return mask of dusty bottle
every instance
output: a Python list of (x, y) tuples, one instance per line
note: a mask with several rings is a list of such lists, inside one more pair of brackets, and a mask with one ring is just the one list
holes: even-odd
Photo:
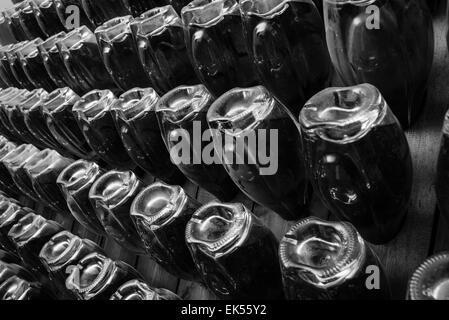
[(198, 280), (199, 276), (185, 241), (185, 231), (187, 223), (191, 218), (193, 214), (201, 205), (195, 200), (187, 195), (180, 186), (171, 186), (163, 183), (157, 182), (144, 189), (137, 195), (132, 204), (130, 213), (138, 232), (146, 247), (147, 251), (153, 259), (167, 271), (177, 277), (188, 280)]
[(275, 95), (297, 116), (305, 102), (313, 95), (329, 85), (332, 74), (332, 67), (326, 45), (324, 25), (320, 14), (312, 1), (284, 0), (243, 0), (240, 4), (245, 37), (252, 61), (257, 69), (263, 84)]
[(223, 165), (234, 182), (245, 194), (258, 203), (271, 209), (287, 220), (295, 220), (306, 216), (306, 209), (311, 195), (311, 191), (306, 174), (301, 137), (297, 122), (285, 106), (263, 87), (259, 86), (245, 89), (237, 88), (229, 91), (216, 100), (209, 109), (207, 117), (210, 128), (217, 131), (214, 140), (216, 153), (221, 157)]
[(117, 101), (112, 105), (111, 110), (114, 120), (122, 142), (131, 159), (140, 167), (151, 175), (168, 183), (177, 184), (184, 183), (185, 177), (171, 161), (167, 149), (161, 136), (161, 132), (158, 125), (155, 108), (160, 96), (151, 88), (144, 89), (136, 88), (128, 91), (121, 95)]
[(84, 93), (94, 89), (115, 89), (115, 86), (104, 65), (102, 59), (94, 33), (85, 26), (81, 26), (68, 33), (66, 37), (56, 42), (56, 45), (63, 59), (65, 65), (70, 75), (76, 82), (78, 86)]
[(10, 252), (16, 252), (16, 248), (13, 243), (8, 236), (10, 229), (22, 218), (26, 215), (32, 211), (27, 208), (23, 208), (19, 205), (15, 203), (7, 202), (2, 202), (0, 205), (0, 246), (9, 251)]
[(6, 156), (2, 160), (3, 165), (7, 168), (11, 177), (15, 184), (22, 193), (31, 199), (35, 201), (40, 201), (33, 189), (31, 180), (29, 178), (24, 169), (25, 164), (35, 159), (37, 154), (39, 153), (39, 149), (29, 144), (24, 144), (19, 146)]
[(111, 19), (96, 29), (95, 33), (105, 67), (116, 84), (123, 92), (135, 87), (146, 87), (151, 86), (151, 82), (145, 73), (139, 59), (137, 48), (131, 31), (130, 24), (132, 20), (132, 16), (125, 16)]
[(407, 291), (407, 300), (449, 300), (449, 252), (441, 252), (426, 259), (415, 271), (409, 281)]
[(98, 155), (101, 158), (114, 168), (125, 169), (133, 169), (135, 166), (125, 149), (116, 128), (112, 115), (110, 111), (112, 106), (117, 100), (113, 93), (108, 90), (94, 90), (83, 96), (74, 106), (72, 110), (86, 140), (90, 146)]
[(62, 192), (57, 184), (57, 179), (60, 173), (74, 161), (64, 157), (54, 150), (46, 149), (39, 152), (33, 160), (25, 164), (24, 169), (28, 175), (32, 183), (33, 189), (40, 200), (56, 211), (69, 213), (68, 207)]
[(48, 220), (41, 216), (33, 213), (29, 213), (24, 217), (10, 229), (8, 236), (17, 248), (17, 252), (28, 267), (30, 271), (34, 271), (45, 275), (46, 271), (39, 258), (39, 253), (43, 246), (56, 234), (62, 231), (63, 229), (56, 221)]
[(190, 60), (199, 78), (212, 94), (218, 96), (235, 87), (246, 87), (256, 85), (259, 81), (253, 64), (247, 50), (242, 28), (242, 19), (240, 14), (238, 1), (232, 0), (194, 0), (184, 7), (181, 14), (185, 29), (185, 39)]
[(55, 3), (51, 0), (31, 0), (30, 3), (39, 26), (44, 33), (48, 36), (51, 36), (66, 30), (64, 24), (60, 21), (56, 7)]
[(83, 160), (78, 160), (67, 167), (62, 171), (57, 179), (57, 183), (62, 191), (67, 203), (68, 208), (73, 216), (81, 225), (95, 234), (105, 234), (104, 228), (96, 215), (95, 211), (89, 199), (89, 191), (92, 185), (103, 173), (99, 166), (96, 163)]
[[(359, 1), (355, 2), (347, 0), (342, 1), (324, 0), (324, 14), (327, 36), (328, 48), (335, 68), (345, 86), (349, 86), (364, 83), (370, 83), (378, 88), (389, 104), (392, 111), (404, 128), (409, 127), (417, 117), (425, 104), (428, 80), (432, 64), (434, 49), (434, 38), (432, 18), (427, 6), (424, 1), (412, 0), (399, 6), (392, 0)], [(370, 6), (377, 8), (378, 19), (371, 14)]]
[(107, 21), (113, 18), (132, 14), (131, 13), (128, 7), (123, 0), (81, 0), (83, 8), (92, 24), (98, 27)]
[(63, 231), (53, 236), (44, 246), (39, 253), (39, 257), (49, 274), (50, 280), (56, 282), (58, 290), (68, 299), (73, 299), (73, 293), (65, 287), (65, 283), (68, 269), (78, 264), (81, 259), (90, 254), (95, 252), (100, 253), (104, 251), (93, 242), (87, 239), (82, 239), (74, 235), (67, 231)]
[(186, 240), (197, 268), (209, 289), (222, 299), (283, 299), (283, 294), (280, 268), (278, 261), (278, 242), (272, 232), (267, 228), (242, 204), (224, 204), (216, 202), (212, 202), (198, 209), (188, 223), (186, 229)]
[[(300, 221), (289, 230), (281, 241), (279, 251), (285, 295), (290, 300), (364, 300), (390, 299), (390, 292), (388, 282), (382, 267), (377, 257), (372, 250), (364, 241), (353, 226), (346, 222), (328, 222), (312, 217)], [(378, 282), (368, 279), (375, 271), (379, 277)]]
[(399, 232), (407, 212), (412, 183), (412, 164), (408, 143), (400, 125), (377, 88), (367, 83), (352, 87), (325, 89), (310, 99), (300, 113), (300, 123), (304, 142), (306, 159), (309, 175), (313, 182), (315, 191), (328, 209), (342, 220), (351, 222), (357, 229), (365, 240), (377, 244), (388, 242)]
[(111, 296), (110, 300), (125, 300), (129, 301), (134, 300), (138, 301), (139, 300), (181, 300), (181, 298), (172, 292), (166, 289), (156, 288), (152, 288), (146, 283), (141, 280), (136, 280), (129, 281), (124, 284)]
[(82, 131), (79, 127), (73, 110), (74, 106), (81, 98), (69, 88), (65, 87), (51, 92), (42, 106), (41, 111), (46, 121), (46, 126), (53, 136), (58, 142), (61, 145), (72, 154), (77, 157), (90, 159), (94, 156), (92, 151), (83, 135)]
[(35, 88), (42, 88), (50, 92), (51, 91), (56, 89), (57, 87), (46, 71), (42, 57), (39, 53), (37, 46), (43, 42), (40, 38), (36, 38), (20, 48), (16, 52), (17, 57), (26, 76), (31, 83)]
[(143, 185), (132, 171), (116, 171), (112, 170), (104, 174), (95, 181), (89, 192), (89, 196), (98, 218), (102, 224), (107, 234), (125, 248), (137, 254), (145, 254), (145, 248), (138, 234), (130, 215), (130, 210), (132, 202), (136, 195), (142, 190)]
[(17, 276), (13, 276), (3, 283), (0, 287), (0, 300), (28, 301), (31, 300), (53, 300), (55, 299), (54, 295), (39, 282), (33, 282), (27, 281)]
[[(212, 136), (209, 134), (210, 141), (208, 142), (202, 139), (203, 135), (207, 136), (208, 130), (206, 115), (214, 99), (210, 92), (202, 85), (194, 86), (181, 86), (174, 89), (163, 96), (159, 101), (156, 108), (157, 117), (164, 141), (169, 152), (173, 163), (175, 163), (186, 177), (218, 198), (224, 201), (232, 199), (237, 194), (237, 188), (230, 178), (221, 164), (214, 159), (217, 157), (204, 161), (206, 157), (211, 157), (210, 152), (213, 148)], [(205, 147), (209, 149), (209, 154), (203, 157)]]
[(135, 19), (131, 25), (137, 45), (140, 61), (152, 82), (155, 89), (158, 93), (163, 94), (172, 89), (180, 85), (192, 85), (200, 83), (189, 60), (184, 38), (184, 27), (181, 20), (178, 15), (171, 6), (163, 6), (145, 12), (139, 19)]
[(114, 261), (98, 253), (92, 253), (83, 258), (77, 265), (70, 268), (70, 273), (66, 280), (66, 287), (70, 290), (81, 300), (105, 300), (110, 298), (117, 290), (120, 286), (129, 281), (135, 279), (142, 279), (137, 271), (127, 264), (121, 261)]

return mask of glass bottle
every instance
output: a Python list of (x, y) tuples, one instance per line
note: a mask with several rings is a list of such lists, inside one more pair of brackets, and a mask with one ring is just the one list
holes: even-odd
[(7, 11), (3, 11), (1, 12), (0, 13), (0, 45), (2, 46), (15, 43), (18, 41), (14, 36), (14, 35), (8, 23)]
[(95, 30), (95, 35), (97, 39), (104, 64), (110, 75), (118, 87), (123, 91), (136, 87), (146, 87), (151, 86), (151, 82), (145, 73), (140, 62), (135, 41), (134, 41), (130, 26), (133, 17), (129, 15), (127, 16), (114, 18), (106, 22)]
[(178, 14), (181, 14), (182, 9), (189, 4), (192, 0), (165, 0), (165, 2), (173, 7)]
[(19, 85), (18, 87), (30, 90), (36, 89), (36, 87), (30, 82), (23, 69), (20, 61), (16, 53), (16, 52), (29, 43), (29, 41), (26, 41), (15, 44), (11, 49), (4, 52), (12, 74), (16, 80)]
[(96, 215), (95, 211), (89, 199), (89, 191), (92, 185), (103, 173), (98, 164), (79, 159), (67, 167), (62, 171), (57, 179), (57, 183), (62, 191), (72, 215), (81, 225), (95, 234), (103, 235), (105, 232), (104, 228)]
[[(11, 252), (0, 249), (0, 262), (10, 264), (20, 264), (21, 261), (19, 257), (12, 253)], [(1, 212), (1, 208), (0, 206), (0, 210)], [(1, 207), (1, 203), (0, 205)]]
[[(204, 85), (198, 85), (194, 86), (181, 86), (174, 89), (164, 95), (159, 101), (156, 108), (156, 112), (163, 139), (170, 154), (172, 162), (177, 165), (183, 174), (193, 182), (218, 198), (224, 201), (232, 199), (237, 194), (237, 188), (215, 156), (211, 160), (211, 150), (213, 153), (213, 144), (211, 134), (209, 134), (210, 140), (208, 143), (202, 139), (203, 135), (207, 136), (208, 127), (206, 118), (207, 112), (214, 100), (214, 98)], [(203, 152), (205, 148), (209, 148), (209, 154)]]
[(189, 280), (198, 281), (199, 277), (185, 240), (185, 231), (187, 223), (192, 217), (194, 213), (201, 205), (194, 199), (188, 196), (180, 186), (171, 186), (160, 182), (156, 182), (143, 190), (137, 195), (132, 204), (130, 213), (139, 234), (145, 245), (147, 251), (153, 259), (167, 271), (179, 278)]
[[(85, 26), (91, 30), (95, 30), (95, 27), (90, 21), (82, 5), (82, 0), (51, 0), (54, 2), (57, 13), (60, 20), (67, 30), (71, 30), (81, 26)], [(78, 15), (74, 17), (74, 13), (77, 13)], [(79, 9), (75, 11), (74, 8)]]
[(24, 169), (25, 164), (34, 161), (38, 157), (36, 156), (39, 152), (39, 149), (29, 144), (24, 144), (19, 146), (14, 150), (2, 159), (2, 163), (8, 170), (15, 184), (22, 193), (31, 199), (35, 201), (40, 201), (33, 189), (31, 180), (26, 173)]
[(32, 183), (33, 189), (40, 200), (56, 211), (69, 213), (70, 212), (62, 192), (56, 182), (60, 173), (74, 161), (64, 157), (54, 150), (46, 149), (39, 152), (33, 160), (25, 164), (24, 169), (28, 175)]
[(39, 257), (49, 274), (50, 280), (56, 282), (58, 290), (64, 294), (70, 299), (74, 298), (72, 293), (65, 286), (65, 281), (67, 277), (67, 269), (77, 265), (81, 259), (90, 254), (95, 252), (99, 253), (103, 253), (103, 250), (92, 241), (87, 239), (82, 239), (74, 235), (67, 231), (62, 231), (51, 238), (42, 248), (39, 254)]
[(16, 40), (16, 42), (18, 42), (28, 40), (28, 38), (20, 22), (19, 16), (16, 12), (15, 8), (13, 7), (3, 11), (3, 15), (6, 20), (6, 23), (9, 29)]
[(314, 184), (314, 190), (328, 209), (342, 220), (351, 222), (357, 229), (365, 240), (377, 244), (386, 243), (398, 233), (405, 219), (412, 186), (412, 164), (408, 143), (400, 125), (377, 88), (367, 83), (351, 87), (325, 89), (310, 99), (301, 111), (300, 122), (306, 153), (306, 160), (310, 177)]
[(26, 269), (25, 268), (18, 264), (11, 264), (5, 263), (2, 261), (0, 261), (0, 286), (7, 280), (12, 277), (14, 276), (18, 276), (29, 281), (34, 281), (36, 280), (34, 276)]
[[(364, 83), (369, 83), (377, 87), (388, 102), (394, 114), (404, 128), (408, 128), (418, 116), (425, 103), (428, 81), (433, 59), (434, 47), (434, 37), (432, 19), (431, 15), (424, 1), (416, 0), (411, 0), (400, 4), (393, 0), (353, 1), (344, 0), (342, 1), (324, 0), (324, 14), (327, 36), (327, 43), (333, 64), (344, 85), (349, 86)], [(374, 12), (369, 9), (377, 8)]]
[(23, 208), (16, 203), (8, 202), (2, 202), (0, 205), (0, 246), (6, 250), (10, 252), (16, 252), (16, 248), (14, 244), (8, 236), (10, 229), (22, 218), (32, 211), (27, 208)]
[(55, 139), (70, 153), (77, 157), (90, 159), (94, 156), (92, 151), (83, 135), (82, 131), (78, 125), (73, 109), (75, 104), (80, 100), (79, 96), (69, 88), (65, 87), (51, 92), (42, 106), (41, 111), (46, 121), (46, 126)]
[(121, 95), (118, 100), (112, 105), (111, 110), (115, 123), (123, 144), (127, 152), (133, 161), (140, 167), (151, 175), (168, 183), (179, 184), (185, 182), (185, 177), (171, 161), (167, 149), (161, 136), (161, 132), (158, 124), (155, 110), (159, 97), (155, 91), (151, 88), (142, 89), (136, 88), (128, 91)]
[(445, 115), (442, 130), (442, 136), (440, 144), (440, 148), (437, 165), (437, 172), (436, 179), (435, 188), (439, 210), (444, 219), (449, 223), (449, 187), (447, 184), (449, 177), (449, 111)]
[(57, 87), (48, 74), (45, 68), (43, 60), (41, 56), (38, 51), (37, 46), (43, 42), (40, 38), (36, 38), (20, 48), (16, 52), (17, 58), (18, 58), (25, 75), (33, 86), (36, 88), (42, 88), (50, 92), (51, 91), (56, 89)]
[(30, 131), (26, 125), (25, 120), (25, 115), (26, 111), (39, 101), (49, 95), (44, 89), (36, 89), (31, 92), (29, 96), (19, 104), (10, 107), (6, 109), (9, 122), (14, 130), (22, 139), (28, 143), (32, 144), (41, 149), (47, 148), (47, 144), (43, 141), (39, 139)]
[(449, 300), (449, 252), (441, 252), (426, 259), (415, 271), (409, 281), (407, 291), (407, 300)]
[(218, 96), (235, 87), (246, 87), (256, 85), (259, 81), (247, 50), (242, 28), (242, 20), (239, 10), (239, 3), (235, 0), (194, 0), (184, 7), (181, 14), (185, 29), (185, 40), (190, 60), (199, 79), (213, 95)]
[(242, 204), (224, 204), (213, 201), (196, 211), (186, 226), (186, 240), (197, 268), (208, 288), (220, 298), (229, 300), (240, 299), (244, 300), (251, 299), (261, 300), (270, 299), (280, 299), (284, 297), (282, 289), (281, 273), (278, 261), (278, 242), (272, 232), (267, 228)]
[(248, 88), (237, 88), (229, 91), (216, 100), (209, 109), (207, 119), (210, 127), (215, 133), (214, 141), (216, 153), (220, 155), (223, 165), (235, 183), (248, 197), (262, 205), (271, 209), (287, 220), (295, 220), (304, 217), (311, 193), (306, 174), (301, 137), (297, 122), (287, 108), (262, 86)]
[(11, 45), (4, 46), (0, 48), (0, 72), (2, 80), (10, 87), (22, 88), (22, 85), (17, 81), (12, 72), (11, 67), (8, 60), (6, 52), (7, 52), (13, 49), (17, 44), (9, 44)]
[(49, 76), (56, 85), (56, 86), (60, 88), (69, 87), (76, 92), (81, 93), (87, 89), (80, 88), (75, 78), (74, 79), (65, 66), (63, 59), (58, 50), (56, 43), (65, 38), (67, 33), (61, 32), (54, 35), (43, 42), (38, 44), (38, 51), (41, 56), (46, 70)]
[(39, 253), (43, 246), (56, 234), (64, 230), (56, 221), (48, 220), (41, 216), (33, 213), (29, 213), (24, 217), (10, 229), (8, 236), (16, 247), (19, 255), (32, 272), (36, 272), (39, 274), (45, 274), (46, 272), (44, 267), (39, 259)]
[(28, 94), (28, 91), (24, 89), (10, 88), (3, 91), (0, 97), (0, 133), (6, 138), (10, 141), (17, 142), (21, 142), (21, 139), (15, 133), (10, 131), (12, 129), (8, 126), (3, 126), (2, 116), (4, 121), (6, 120), (5, 115), (6, 117), (5, 109), (6, 111), (8, 101)]
[(84, 9), (88, 17), (92, 24), (98, 27), (107, 21), (116, 17), (130, 15), (129, 7), (125, 4), (126, 2), (122, 0), (81, 0)]
[(127, 264), (121, 261), (114, 261), (98, 253), (93, 253), (84, 257), (77, 265), (70, 268), (70, 273), (66, 280), (66, 287), (74, 293), (81, 300), (104, 300), (109, 299), (120, 286), (129, 281), (135, 279), (142, 279), (137, 271)]
[(18, 15), (19, 20), (24, 32), (28, 39), (28, 40), (32, 40), (38, 38), (44, 39), (48, 37), (44, 30), (42, 30), (38, 23), (31, 4), (32, 0), (24, 0), (14, 6), (15, 12), (13, 15)]
[(159, 94), (163, 94), (172, 89), (180, 85), (193, 85), (199, 83), (189, 59), (184, 39), (184, 27), (180, 18), (171, 6), (166, 6), (155, 8), (144, 13), (139, 19), (135, 19), (131, 26), (133, 30), (137, 45), (140, 61), (151, 80), (155, 89)]
[(101, 158), (114, 168), (123, 169), (133, 169), (135, 166), (125, 149), (116, 128), (111, 112), (111, 107), (117, 100), (113, 93), (108, 90), (93, 90), (85, 95), (74, 105), (72, 110), (86, 140), (90, 146), (97, 154)]
[(117, 171), (113, 170), (107, 172), (97, 179), (92, 186), (89, 192), (89, 199), (91, 200), (97, 216), (109, 236), (122, 246), (127, 249), (137, 254), (145, 254), (145, 248), (137, 232), (130, 215), (130, 210), (132, 202), (135, 197), (143, 188), (143, 184), (132, 171)]
[(179, 296), (170, 291), (166, 289), (160, 288), (152, 288), (146, 283), (138, 279), (129, 281), (124, 284), (111, 296), (110, 300), (122, 300), (129, 301), (136, 300), (134, 301), (143, 300), (182, 300)]
[(30, 3), (39, 26), (47, 36), (51, 36), (63, 31), (65, 31), (65, 27), (60, 20), (57, 12), (55, 3), (51, 0), (31, 0)]
[(33, 300), (53, 300), (55, 299), (54, 295), (39, 282), (30, 282), (16, 276), (13, 276), (3, 283), (0, 287), (0, 300), (28, 301)]
[(115, 86), (103, 63), (101, 55), (94, 33), (85, 26), (81, 26), (68, 33), (65, 38), (56, 42), (57, 47), (62, 57), (64, 64), (72, 78), (74, 78), (79, 87), (83, 89), (83, 93), (87, 92), (94, 89), (115, 89)]
[(330, 84), (332, 73), (332, 67), (326, 45), (323, 21), (317, 9), (312, 1), (284, 0), (242, 0), (240, 5), (245, 37), (252, 61), (256, 67), (263, 84), (297, 116), (307, 99)]
[(167, 4), (167, 0), (124, 0), (125, 4), (127, 3), (128, 9), (134, 17), (137, 17), (149, 10), (158, 7), (163, 6)]
[(10, 174), (7, 168), (3, 163), (3, 158), (4, 158), (11, 153), (17, 148), (16, 144), (12, 142), (6, 142), (0, 149), (0, 187), (3, 192), (10, 196), (19, 196), (21, 193), (14, 183)]
[[(389, 286), (381, 264), (371, 248), (367, 245), (353, 226), (346, 222), (329, 222), (313, 217), (311, 217), (300, 221), (289, 230), (281, 241), (279, 250), (285, 295), (288, 300), (367, 300), (390, 299), (390, 294)], [(368, 279), (376, 275), (379, 280), (375, 281)]]
[(8, 99), (3, 100), (0, 104), (0, 122), (2, 129), (2, 131), (7, 132), (8, 135), (12, 137), (13, 141), (24, 142), (24, 138), (15, 131), (13, 126), (9, 120), (8, 114), (10, 110), (15, 108), (16, 106), (20, 105), (30, 97), (32, 93), (28, 91), (19, 90), (13, 95)]

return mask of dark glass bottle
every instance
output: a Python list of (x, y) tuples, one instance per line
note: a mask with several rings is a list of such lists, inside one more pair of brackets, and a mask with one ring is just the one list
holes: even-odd
[(104, 300), (108, 299), (117, 291), (120, 286), (129, 281), (135, 279), (142, 279), (137, 271), (127, 264), (121, 261), (114, 261), (98, 253), (92, 253), (83, 258), (77, 265), (69, 268), (70, 273), (66, 281), (66, 287), (70, 290), (81, 300)]
[[(71, 30), (81, 26), (85, 26), (91, 30), (95, 30), (95, 27), (90, 21), (82, 5), (82, 0), (51, 0), (54, 2), (57, 13), (60, 20), (67, 30)], [(72, 10), (76, 8), (79, 10)]]
[(313, 182), (315, 191), (330, 211), (341, 219), (352, 223), (366, 241), (377, 244), (388, 242), (399, 232), (407, 213), (412, 183), (412, 165), (409, 147), (401, 127), (377, 88), (367, 83), (353, 87), (337, 88), (329, 88), (317, 94), (308, 101), (301, 112), (300, 121), (309, 175)]
[(143, 14), (139, 19), (135, 19), (131, 26), (135, 35), (140, 61), (159, 94), (162, 94), (180, 85), (194, 85), (200, 82), (196, 76), (188, 57), (187, 51), (184, 39), (184, 27), (181, 20), (178, 15), (171, 6), (165, 6), (163, 7), (155, 8)]
[[(279, 250), (285, 295), (288, 300), (367, 300), (390, 299), (390, 291), (386, 276), (378, 259), (372, 250), (364, 241), (352, 225), (345, 222), (328, 222), (312, 217), (300, 221), (289, 230), (281, 241)], [(368, 278), (374, 276), (374, 271), (378, 277), (378, 284)]]
[(33, 189), (40, 200), (56, 211), (68, 213), (70, 212), (62, 192), (56, 182), (59, 175), (62, 171), (74, 161), (64, 157), (55, 151), (50, 149), (41, 150), (32, 160), (25, 164), (24, 169), (32, 183)]
[(145, 73), (139, 59), (137, 48), (131, 31), (130, 24), (133, 18), (129, 15), (127, 16), (114, 18), (106, 22), (95, 30), (95, 34), (102, 56), (104, 64), (110, 75), (118, 87), (123, 91), (136, 87), (146, 87), (151, 86), (151, 82)]
[(112, 170), (104, 174), (94, 182), (89, 192), (89, 196), (98, 218), (102, 224), (107, 234), (125, 248), (137, 254), (145, 254), (145, 248), (138, 234), (130, 215), (130, 209), (132, 202), (135, 197), (143, 188), (143, 184), (132, 171), (116, 171)]
[(14, 45), (11, 49), (6, 51), (5, 54), (10, 67), (10, 69), (20, 88), (23, 88), (29, 90), (37, 89), (31, 82), (26, 75), (22, 67), (21, 62), (19, 58), (16, 53), (19, 50), (29, 43), (29, 41), (24, 41), (26, 42), (21, 42)]
[(78, 93), (82, 93), (86, 89), (80, 88), (75, 78), (74, 79), (65, 66), (63, 59), (58, 50), (56, 43), (61, 40), (65, 38), (66, 34), (65, 32), (61, 32), (54, 35), (38, 45), (39, 54), (41, 55), (45, 68), (49, 76), (56, 85), (58, 87), (62, 88), (68, 86), (73, 90)]
[(129, 9), (128, 9), (134, 17), (137, 17), (149, 10), (157, 7), (166, 5), (167, 4), (167, 0), (121, 0), (127, 5)]
[(32, 186), (32, 183), (24, 168), (25, 164), (35, 161), (36, 157), (40, 150), (29, 144), (23, 144), (18, 147), (2, 159), (2, 163), (8, 170), (15, 184), (24, 195), (35, 201), (40, 201), (34, 190)]
[(73, 299), (73, 293), (65, 287), (65, 282), (67, 275), (67, 269), (78, 264), (81, 259), (90, 254), (95, 252), (99, 253), (103, 253), (103, 250), (92, 241), (87, 239), (82, 239), (74, 235), (67, 231), (62, 231), (51, 238), (42, 248), (40, 252), (39, 257), (49, 274), (50, 280), (56, 282), (58, 290), (64, 294), (69, 299)]
[(278, 242), (272, 232), (267, 228), (242, 204), (224, 204), (216, 202), (212, 202), (197, 210), (186, 226), (186, 240), (198, 270), (209, 289), (222, 299), (262, 300), (267, 299), (280, 299), (284, 297), (283, 293), (280, 268), (278, 261)]
[(209, 148), (209, 153), (205, 156), (210, 157), (210, 152), (214, 150), (212, 140), (208, 143), (202, 139), (204, 133), (207, 135), (208, 128), (206, 114), (214, 99), (207, 89), (202, 85), (195, 86), (181, 86), (174, 89), (166, 94), (160, 99), (156, 109), (159, 125), (161, 129), (163, 139), (170, 154), (172, 162), (183, 172), (186, 177), (218, 198), (224, 201), (232, 199), (237, 194), (237, 188), (228, 175), (222, 165), (213, 158), (212, 161), (204, 161), (203, 156), (205, 148)]
[(332, 66), (326, 46), (326, 42), (323, 21), (315, 5), (310, 1), (284, 0), (245, 0), (240, 3), (245, 37), (250, 55), (264, 85), (274, 94), (297, 116), (306, 100), (316, 93), (329, 85), (332, 74)]
[(43, 246), (56, 234), (62, 231), (63, 229), (56, 221), (48, 220), (41, 216), (33, 213), (29, 213), (10, 229), (8, 236), (15, 245), (20, 256), (25, 263), (29, 268), (30, 271), (34, 271), (40, 274), (45, 274), (46, 270), (39, 259), (39, 253)]
[(209, 109), (207, 117), (210, 128), (216, 132), (215, 142), (215, 150), (220, 157), (225, 168), (235, 183), (245, 194), (258, 203), (271, 209), (287, 220), (295, 220), (305, 216), (305, 209), (308, 204), (311, 192), (306, 174), (301, 137), (296, 121), (286, 107), (262, 86), (242, 89), (238, 88), (229, 91), (216, 100)]
[(85, 26), (81, 26), (68, 33), (65, 38), (56, 42), (57, 47), (63, 59), (64, 64), (72, 78), (75, 80), (79, 88), (85, 93), (94, 89), (111, 89), (115, 90), (115, 86), (103, 63), (102, 58), (94, 33)]
[[(393, 112), (403, 127), (407, 128), (414, 122), (425, 103), (428, 81), (433, 59), (434, 47), (434, 37), (432, 19), (431, 15), (424, 1), (418, 0), (411, 0), (401, 4), (391, 0), (379, 0), (354, 3), (353, 1), (334, 1), (324, 0), (324, 14), (327, 36), (328, 48), (335, 68), (344, 84), (348, 86), (363, 83), (370, 83), (378, 88), (389, 104)], [(376, 6), (378, 14), (378, 19), (374, 16), (368, 6)]]
[(7, 280), (12, 277), (14, 276), (18, 276), (29, 281), (33, 281), (37, 280), (35, 278), (29, 271), (18, 264), (10, 264), (0, 261), (0, 286)]
[(36, 38), (20, 48), (15, 52), (18, 58), (25, 75), (32, 85), (36, 88), (42, 88), (50, 92), (51, 91), (56, 89), (57, 87), (46, 71), (42, 57), (39, 53), (37, 47), (40, 44), (42, 44), (42, 40), (40, 38)]
[(415, 271), (409, 281), (407, 291), (407, 300), (449, 300), (449, 252), (441, 252), (426, 259)]
[[(20, 264), (21, 261), (19, 257), (13, 253), (11, 252), (0, 249), (0, 262), (4, 263), (13, 264)], [(2, 211), (1, 207), (0, 208), (0, 212)], [(1, 204), (0, 204), (0, 206), (3, 205)]]
[(8, 20), (7, 13), (6, 11), (2, 11), (1, 13), (0, 11), (0, 45), (2, 46), (16, 43), (17, 41), (9, 25), (8, 24)]
[(0, 126), (2, 127), (2, 131), (6, 132), (14, 141), (21, 142), (25, 142), (25, 139), (15, 131), (13, 126), (9, 120), (8, 116), (10, 111), (16, 107), (20, 105), (30, 97), (32, 93), (28, 91), (18, 90), (15, 95), (13, 95), (8, 99), (3, 100), (0, 104)]
[(69, 88), (65, 87), (56, 90), (50, 93), (43, 105), (41, 111), (43, 114), (46, 121), (46, 125), (53, 136), (67, 151), (77, 157), (89, 159), (94, 157), (93, 153), (86, 140), (77, 122), (73, 109), (76, 102), (80, 100), (80, 97)]
[(89, 191), (92, 185), (103, 173), (99, 166), (95, 163), (82, 160), (78, 160), (63, 170), (58, 177), (57, 182), (65, 197), (69, 209), (74, 218), (84, 227), (94, 233), (103, 235), (105, 232), (104, 228), (96, 215), (95, 211), (89, 199)]
[(437, 171), (435, 189), (440, 213), (448, 224), (449, 222), (449, 187), (447, 183), (449, 176), (449, 112), (447, 112), (445, 116), (443, 125), (442, 130), (442, 135), (438, 160), (437, 165)]
[(18, 42), (28, 40), (28, 38), (20, 22), (20, 20), (19, 16), (14, 7), (9, 9), (8, 9), (3, 12), (3, 15), (6, 20), (6, 23), (9, 29), (16, 40), (16, 42)]
[(172, 292), (166, 289), (160, 288), (155, 288), (151, 287), (146, 283), (141, 280), (135, 280), (128, 281), (124, 284), (111, 296), (110, 300), (118, 300), (133, 301), (146, 300), (182, 300), (181, 298)]
[(3, 158), (4, 158), (11, 153), (17, 148), (16, 144), (12, 142), (6, 142), (0, 149), (0, 189), (8, 195), (16, 197), (20, 195), (21, 193), (14, 183), (10, 174), (7, 168), (3, 163)]
[(27, 208), (23, 208), (19, 205), (15, 203), (8, 202), (4, 202), (0, 204), (0, 246), (6, 250), (10, 252), (16, 252), (16, 248), (14, 244), (8, 236), (10, 229), (22, 218), (32, 211)]
[(26, 0), (21, 2), (14, 6), (15, 10), (16, 10), (15, 14), (19, 16), (20, 23), (26, 36), (27, 36), (28, 40), (32, 40), (38, 38), (44, 39), (48, 37), (45, 31), (41, 29), (38, 22), (33, 10), (30, 0)]
[(6, 110), (8, 106), (9, 101), (18, 97), (22, 97), (28, 94), (28, 91), (24, 89), (10, 88), (5, 90), (0, 97), (0, 133), (6, 138), (10, 141), (16, 142), (20, 142), (22, 141), (21, 137), (17, 137), (17, 136), (9, 125), (7, 122), (7, 126), (3, 125), (3, 121), (7, 121), (6, 116)]
[(51, 36), (66, 30), (64, 25), (59, 18), (56, 8), (55, 3), (51, 0), (31, 0), (30, 3), (39, 26), (47, 36)]
[(185, 231), (187, 223), (191, 218), (194, 213), (201, 205), (194, 199), (188, 196), (180, 186), (172, 186), (157, 182), (146, 188), (136, 196), (131, 207), (130, 214), (143, 241), (150, 256), (167, 271), (177, 277), (184, 279), (198, 281), (199, 277), (185, 240)]
[(178, 14), (181, 14), (182, 9), (186, 6), (192, 1), (190, 0), (164, 0), (175, 9)]
[(39, 282), (30, 282), (16, 276), (13, 276), (3, 283), (0, 287), (0, 300), (13, 300), (17, 301), (42, 300), (51, 300), (55, 299), (54, 295)]
[(125, 4), (123, 0), (81, 0), (83, 8), (92, 24), (98, 27), (107, 21), (113, 18), (128, 15), (130, 15), (129, 7)]
[(194, 0), (182, 9), (182, 19), (185, 26), (185, 41), (191, 62), (198, 77), (211, 93), (218, 96), (235, 87), (246, 87), (256, 85), (259, 81), (247, 50), (242, 29), (242, 20), (239, 10), (239, 3), (235, 0)]
[(17, 44), (12, 44), (0, 48), (0, 72), (2, 80), (10, 87), (22, 88), (22, 85), (17, 81), (12, 72), (10, 64), (6, 53), (14, 48)]
[(30, 92), (32, 93), (27, 97), (27, 99), (16, 105), (6, 109), (9, 122), (16, 133), (26, 142), (32, 144), (41, 149), (47, 148), (47, 144), (33, 135), (26, 125), (25, 120), (25, 115), (26, 111), (38, 102), (45, 98), (48, 94), (45, 90), (41, 89), (36, 89)]
[(171, 161), (167, 149), (161, 136), (161, 132), (158, 124), (155, 110), (159, 97), (155, 91), (151, 88), (144, 89), (136, 88), (123, 93), (120, 97), (113, 105), (111, 111), (122, 142), (131, 159), (140, 167), (151, 175), (168, 183), (176, 184), (180, 184), (185, 181), (185, 177)]
[(114, 168), (123, 169), (133, 169), (135, 166), (125, 149), (118, 133), (110, 110), (112, 106), (117, 100), (113, 93), (108, 90), (93, 90), (82, 97), (74, 106), (72, 110), (86, 140), (90, 146), (97, 154), (101, 158)]

